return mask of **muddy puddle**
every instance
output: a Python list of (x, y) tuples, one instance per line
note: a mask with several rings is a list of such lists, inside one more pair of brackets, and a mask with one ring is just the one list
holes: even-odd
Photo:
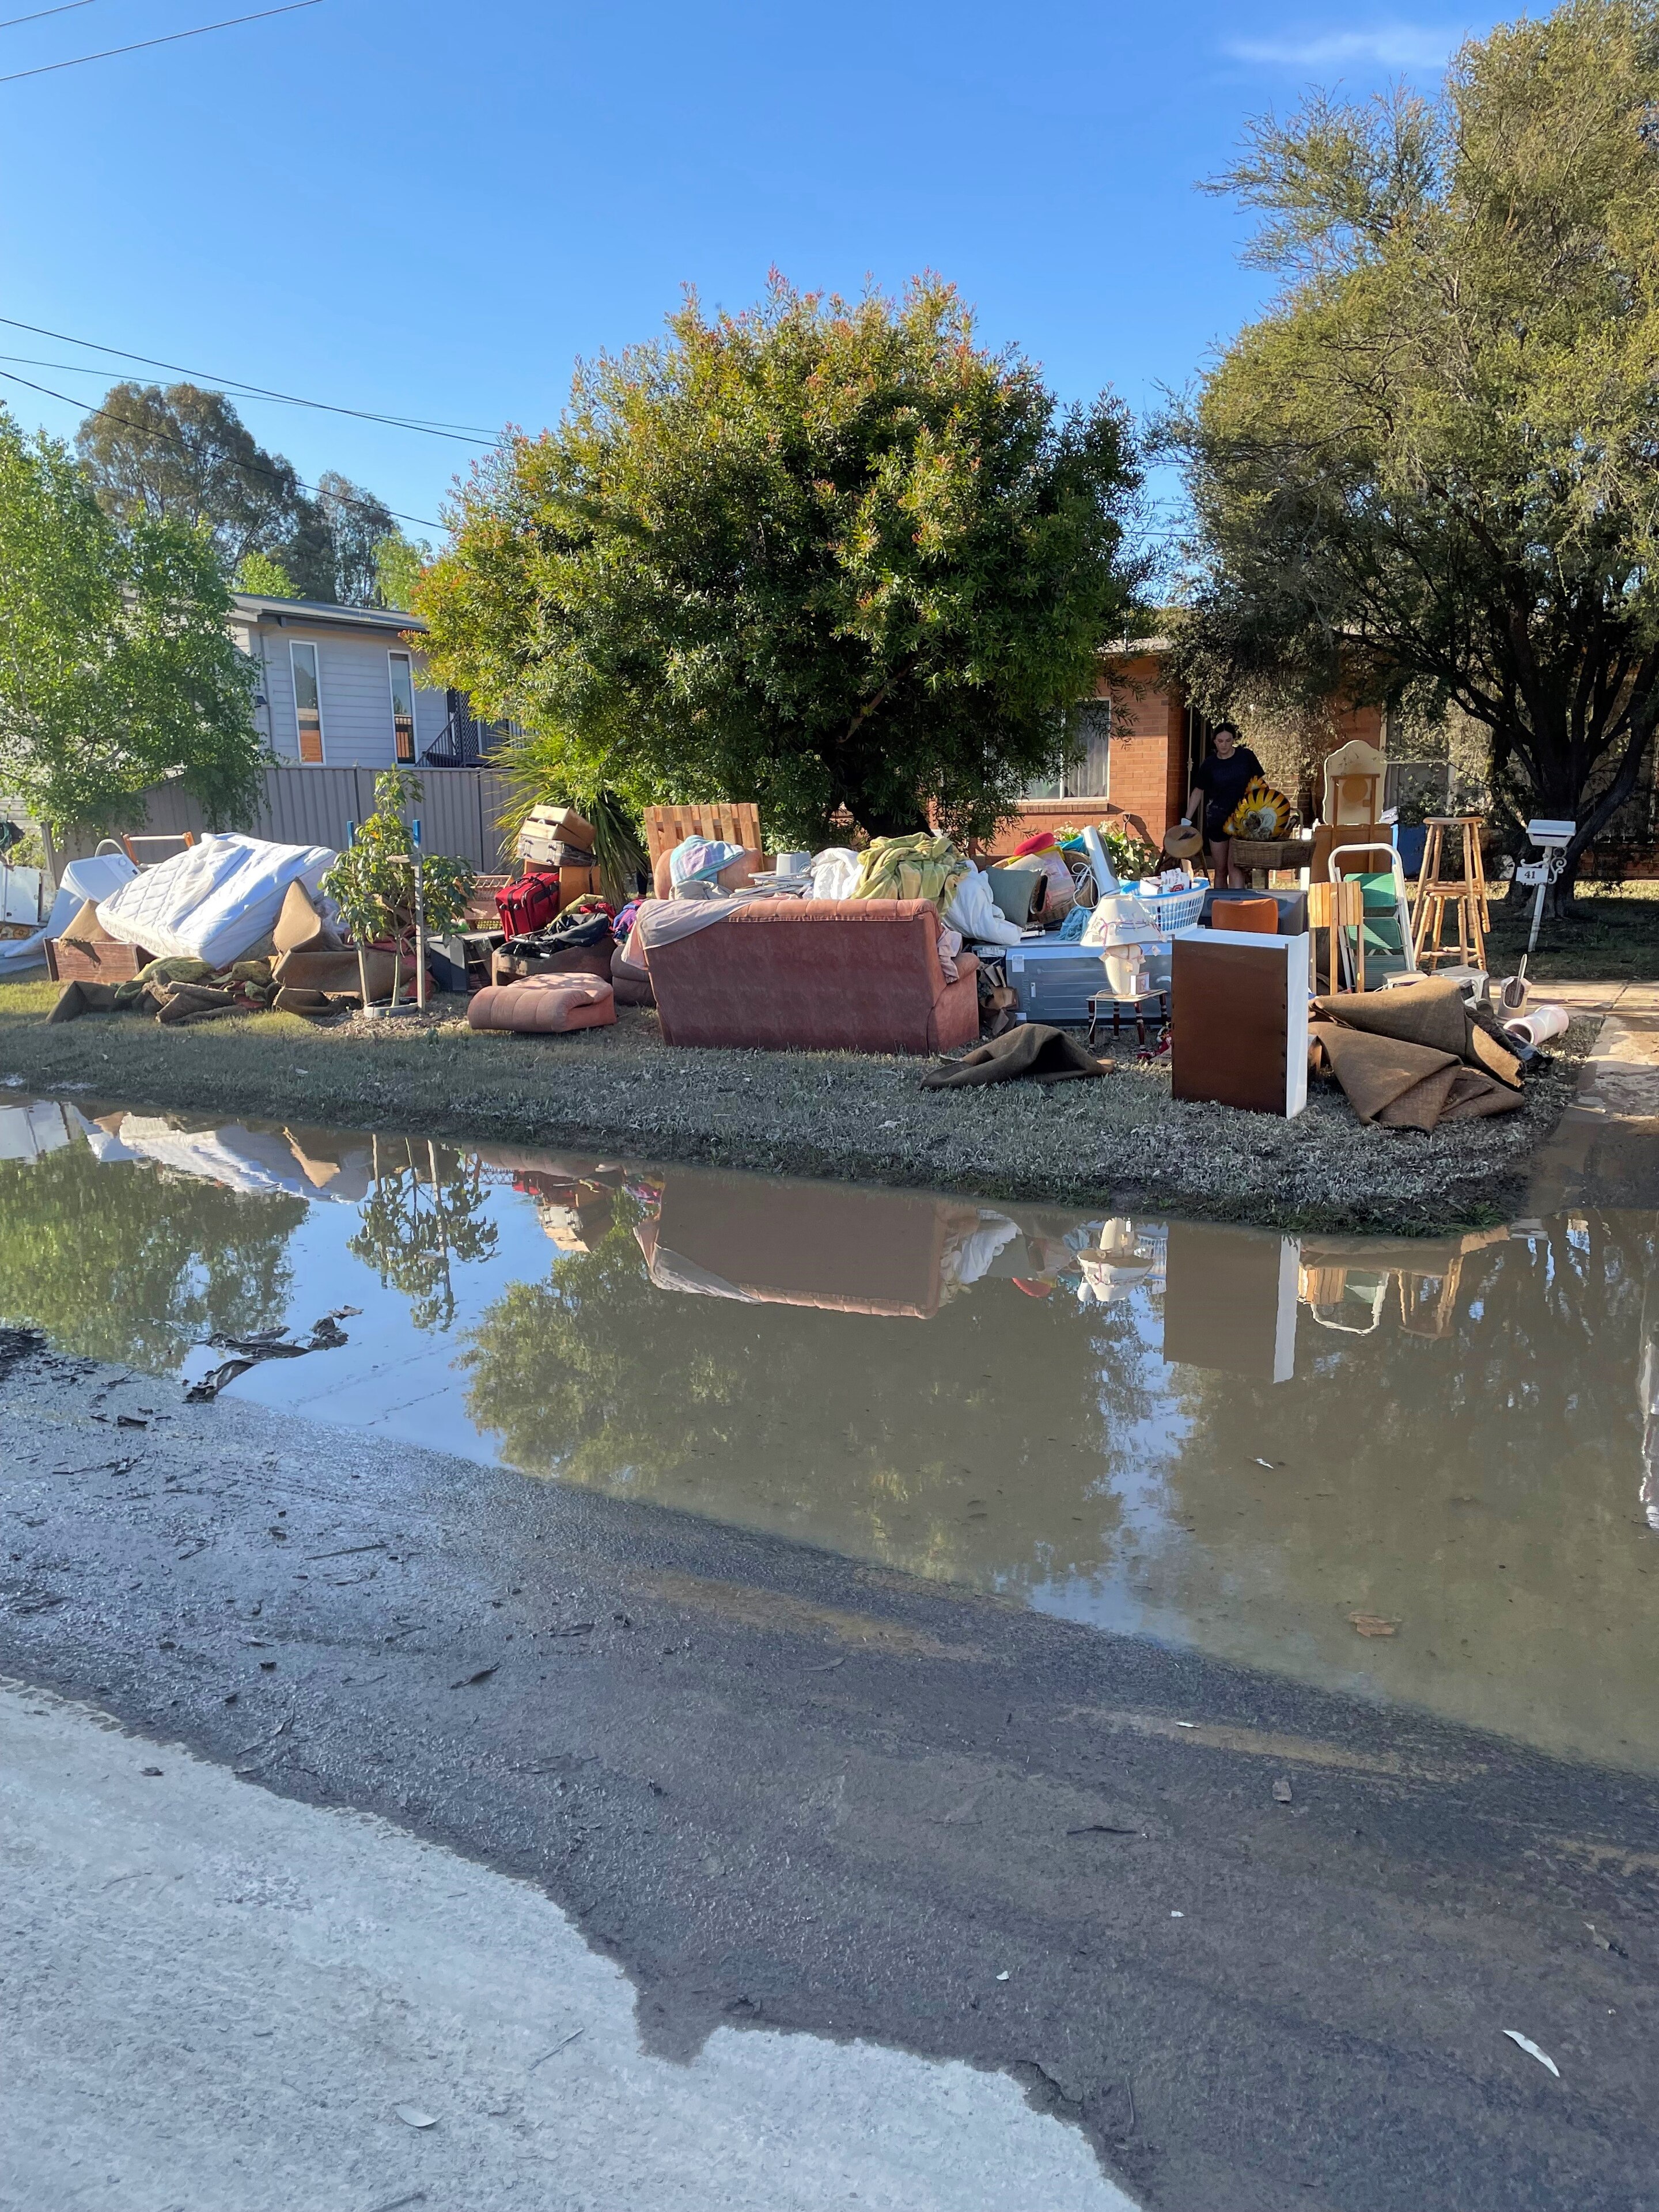
[(519, 1151), (167, 1116), (0, 1095), (0, 1320), (41, 1326), (62, 1348), (194, 1383), (274, 1330), (320, 1343), (301, 1357), (258, 1359), (224, 1384), (227, 1395), (781, 1534), (1042, 1608), (1490, 1728), (1553, 1751), (1659, 1771), (1659, 1292), (1652, 1292), (1659, 1215), (1564, 1215), (1447, 1241), (1326, 1240)]

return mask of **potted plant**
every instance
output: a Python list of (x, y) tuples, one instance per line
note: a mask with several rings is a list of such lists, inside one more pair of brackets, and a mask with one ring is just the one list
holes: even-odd
[(321, 891), (334, 901), (356, 945), (363, 1009), (370, 1012), (365, 948), (389, 942), (393, 953), (392, 1007), (398, 1006), (404, 960), (413, 952), (419, 969), (424, 966), (425, 936), (451, 932), (463, 918), (473, 889), (474, 873), (465, 862), (454, 857), (424, 854), (418, 842), (418, 824), (409, 818), (424, 795), (422, 781), (396, 768), (376, 777), (374, 814), (356, 828), (354, 839), (322, 880)]

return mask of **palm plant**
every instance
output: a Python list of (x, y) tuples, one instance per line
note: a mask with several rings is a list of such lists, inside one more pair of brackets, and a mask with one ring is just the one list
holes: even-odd
[(514, 740), (497, 757), (495, 766), (509, 784), (510, 797), (498, 818), (498, 826), (514, 842), (531, 811), (538, 806), (571, 806), (592, 826), (595, 835), (594, 856), (606, 896), (619, 903), (633, 896), (638, 877), (649, 872), (649, 861), (641, 837), (636, 816), (627, 798), (585, 764), (579, 765), (561, 733), (528, 732)]

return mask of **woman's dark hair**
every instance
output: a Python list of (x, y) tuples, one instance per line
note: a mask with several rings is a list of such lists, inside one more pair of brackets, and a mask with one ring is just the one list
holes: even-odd
[(1243, 742), (1241, 734), (1237, 726), (1230, 720), (1224, 720), (1215, 725), (1210, 733), (1211, 744), (1224, 734), (1231, 736), (1236, 743)]

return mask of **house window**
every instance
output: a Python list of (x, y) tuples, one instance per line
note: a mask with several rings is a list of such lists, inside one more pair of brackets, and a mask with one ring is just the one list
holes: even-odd
[(407, 653), (393, 652), (389, 654), (390, 684), (395, 759), (400, 763), (413, 763), (416, 759), (415, 691), (410, 656)]
[(1069, 753), (1060, 775), (1029, 785), (1024, 795), (1028, 799), (1057, 800), (1066, 799), (1104, 800), (1109, 797), (1109, 744), (1111, 734), (1111, 707), (1109, 699), (1079, 703), (1068, 718)]
[(291, 641), (290, 648), (299, 757), (302, 763), (322, 764), (324, 761), (324, 738), (320, 708), (318, 652), (315, 643)]

